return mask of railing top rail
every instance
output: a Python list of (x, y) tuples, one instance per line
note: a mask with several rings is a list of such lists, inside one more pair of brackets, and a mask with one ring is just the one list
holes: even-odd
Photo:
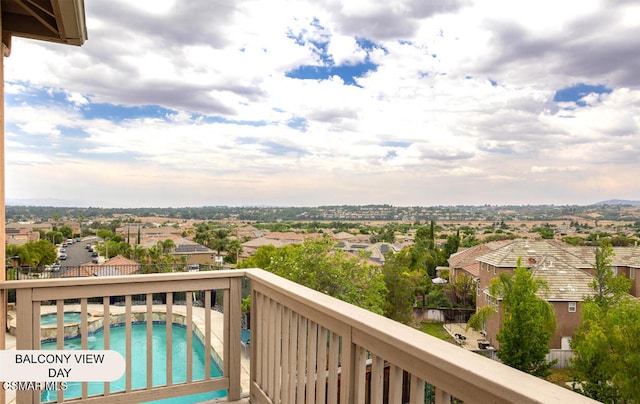
[(437, 373), (437, 379), (452, 382), (464, 380), (466, 384), (474, 388), (476, 392), (484, 391), (495, 397), (499, 397), (504, 402), (539, 403), (595, 403), (595, 401), (566, 389), (433, 337), (413, 328), (315, 291), (260, 269), (245, 269), (247, 277), (253, 281), (266, 284), (269, 288), (302, 304), (312, 307), (323, 315), (348, 323), (352, 328), (352, 337), (354, 342), (365, 341), (382, 348), (377, 353), (416, 375)]
[(131, 275), (108, 276), (80, 277), (45, 279), (21, 280), (0, 282), (0, 289), (18, 289), (41, 288), (55, 288), (71, 286), (100, 285), (108, 285), (112, 286), (120, 284), (126, 284), (152, 282), (163, 282), (192, 280), (215, 279), (239, 277), (245, 276), (245, 270), (219, 270), (217, 271), (183, 272), (169, 273), (162, 273)]

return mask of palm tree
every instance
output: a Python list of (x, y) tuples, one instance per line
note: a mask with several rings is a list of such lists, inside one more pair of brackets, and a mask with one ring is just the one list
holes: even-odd
[(243, 249), (240, 240), (236, 239), (231, 239), (227, 247), (228, 255), (228, 256), (232, 263), (237, 263), (239, 255), (241, 254)]
[(213, 239), (209, 241), (208, 247), (216, 251), (218, 256), (222, 254), (220, 253), (227, 250), (229, 243), (228, 234), (229, 236), (230, 231), (226, 229), (217, 229), (212, 233)]
[(84, 218), (85, 217), (81, 214), (79, 214), (77, 218), (78, 219), (79, 229), (79, 237), (82, 237), (82, 221)]
[(146, 254), (147, 249), (144, 247), (138, 244), (131, 246), (131, 247), (129, 251), (129, 255), (130, 259), (132, 259), (136, 261), (142, 261)]
[(167, 239), (162, 242), (162, 249), (164, 254), (166, 254), (176, 249), (176, 245), (175, 242), (171, 239)]

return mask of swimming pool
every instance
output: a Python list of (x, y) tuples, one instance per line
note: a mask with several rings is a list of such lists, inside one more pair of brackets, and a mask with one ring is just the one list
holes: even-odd
[[(81, 322), (82, 316), (81, 312), (64, 312), (64, 324), (77, 323), (79, 324)], [(50, 313), (41, 315), (41, 326), (46, 326), (57, 325), (57, 313)], [(87, 313), (87, 317), (91, 317), (91, 315)]]
[[(146, 388), (146, 323), (137, 323), (132, 325), (132, 355), (132, 388)], [(165, 348), (166, 344), (166, 327), (164, 323), (154, 323), (152, 331), (153, 354), (152, 359), (154, 364), (152, 378), (154, 386), (166, 384), (165, 364), (166, 360)], [(172, 374), (174, 384), (186, 382), (186, 327), (174, 323), (172, 334), (172, 357), (173, 361)], [(204, 344), (193, 334), (193, 357), (192, 376), (193, 380), (204, 380)], [(171, 403), (190, 404), (225, 396), (226, 391), (219, 391), (155, 401), (152, 403)], [(125, 327), (118, 325), (111, 327), (110, 349), (117, 351), (125, 357)], [(89, 337), (89, 349), (104, 349), (104, 332), (100, 330)], [(69, 383), (68, 388), (64, 393), (66, 398), (81, 397), (81, 383)], [(124, 374), (119, 380), (110, 383), (110, 392), (124, 391), (126, 386), (126, 379)], [(104, 390), (104, 384), (100, 382), (87, 383), (89, 394), (102, 394)], [(81, 341), (79, 337), (65, 341), (64, 349), (81, 349)], [(41, 402), (48, 402), (55, 401), (57, 392), (53, 391), (42, 391)], [(211, 377), (221, 377), (221, 371), (210, 357), (211, 365)], [(56, 349), (56, 342), (42, 343), (42, 349)]]

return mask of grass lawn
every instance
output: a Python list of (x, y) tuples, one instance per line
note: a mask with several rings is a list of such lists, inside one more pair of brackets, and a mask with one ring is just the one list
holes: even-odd
[(555, 384), (566, 388), (571, 389), (566, 383), (568, 382), (572, 382), (573, 380), (570, 369), (551, 369), (551, 374), (544, 379)]
[(449, 335), (441, 323), (436, 323), (427, 322), (418, 324), (421, 331), (433, 336), (451, 343), (456, 343), (454, 338)]

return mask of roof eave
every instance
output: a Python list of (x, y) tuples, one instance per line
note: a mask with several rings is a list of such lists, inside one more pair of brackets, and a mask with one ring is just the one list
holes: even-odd
[[(3, 39), (4, 45), (11, 46), (7, 36), (13, 36), (64, 44), (79, 46), (83, 45), (88, 38), (84, 6), (84, 0), (50, 0), (51, 10), (43, 12), (49, 15), (37, 15), (37, 9), (32, 16), (28, 13), (12, 13), (3, 7), (2, 19)], [(26, 7), (18, 0), (16, 7)], [(55, 18), (55, 26), (53, 21)]]

